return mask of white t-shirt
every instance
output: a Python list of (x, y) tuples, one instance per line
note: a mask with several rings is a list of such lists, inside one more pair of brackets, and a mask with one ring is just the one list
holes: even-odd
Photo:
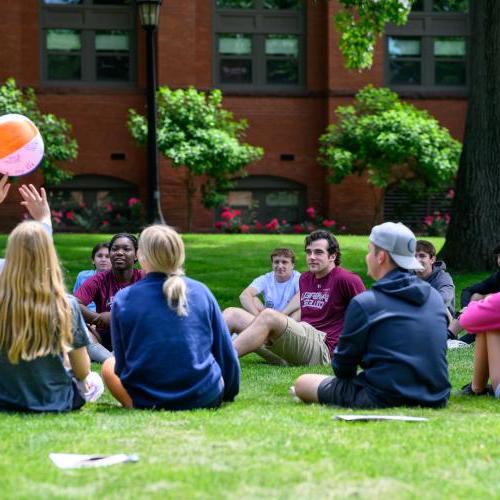
[(280, 282), (276, 281), (274, 272), (267, 273), (256, 278), (250, 285), (252, 287), (258, 290), (264, 297), (264, 303), (265, 307), (274, 309), (280, 311), (282, 311), (291, 299), (299, 290), (299, 281), (300, 273), (297, 271), (293, 271), (292, 275), (286, 282)]

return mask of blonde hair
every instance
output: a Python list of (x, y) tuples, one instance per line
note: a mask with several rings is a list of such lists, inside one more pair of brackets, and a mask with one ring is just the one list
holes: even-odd
[(4, 268), (0, 274), (0, 349), (5, 353), (11, 363), (16, 364), (21, 360), (28, 361), (48, 355), (57, 355), (69, 350), (72, 339), (72, 310), (65, 293), (61, 269), (52, 240), (41, 224), (37, 222), (23, 222), (14, 229), (8, 238), (6, 251)]
[(171, 227), (164, 225), (152, 225), (144, 230), (141, 234), (139, 240), (139, 250), (143, 257), (151, 267), (152, 271), (163, 273), (168, 276), (164, 283), (162, 289), (168, 304), (171, 309), (175, 310), (178, 316), (187, 316), (187, 289), (185, 281), (181, 278), (184, 274), (183, 266), (185, 259), (185, 251), (183, 241), (177, 232)]

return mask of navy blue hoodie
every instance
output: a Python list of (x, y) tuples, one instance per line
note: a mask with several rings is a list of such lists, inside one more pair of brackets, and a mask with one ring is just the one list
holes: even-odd
[[(450, 392), (446, 354), (447, 322), (442, 297), (428, 283), (401, 269), (394, 269), (374, 284), (371, 290), (360, 294), (352, 299), (347, 309), (343, 331), (333, 357), (332, 365), (337, 378), (353, 378), (364, 387), (377, 406), (417, 406), (440, 407), (446, 405)], [(358, 365), (364, 369), (356, 376)]]
[(144, 279), (120, 291), (115, 297), (111, 312), (111, 331), (116, 362), (115, 371), (137, 408), (158, 408), (176, 410), (199, 408), (210, 405), (218, 398), (231, 402), (238, 393), (240, 372), (239, 361), (221, 312), (216, 300), (208, 288), (198, 281), (184, 277), (187, 287), (188, 315), (183, 317), (168, 307), (162, 289), (166, 276), (160, 273), (149, 273)]

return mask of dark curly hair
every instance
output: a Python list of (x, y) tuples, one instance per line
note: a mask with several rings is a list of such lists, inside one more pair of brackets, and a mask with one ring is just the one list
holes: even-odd
[(334, 262), (336, 266), (340, 265), (341, 261), (341, 253), (338, 241), (329, 231), (323, 230), (315, 230), (308, 235), (305, 239), (305, 248), (310, 245), (314, 241), (325, 239), (328, 244), (328, 254), (331, 255), (335, 253), (336, 255)]

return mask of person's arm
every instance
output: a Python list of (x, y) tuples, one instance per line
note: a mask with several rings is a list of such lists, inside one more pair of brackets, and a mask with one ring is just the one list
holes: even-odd
[(212, 350), (212, 354), (219, 365), (224, 383), (224, 390), (223, 401), (233, 401), (239, 391), (240, 379), (240, 367), (239, 360), (226, 324), (223, 317), (218, 304), (215, 298), (211, 296), (212, 313), (211, 316), (211, 324), (213, 337)]
[(283, 310), (282, 309), (282, 313), (288, 316), (289, 316), (297, 311), (300, 313), (300, 292), (297, 292), (290, 300)]
[(74, 349), (68, 353), (71, 368), (76, 379), (82, 381), (89, 375), (90, 371), (90, 360), (85, 346), (80, 348)]
[(72, 296), (69, 299), (72, 312), (72, 320), (73, 348), (68, 354), (68, 356), (73, 373), (77, 380), (83, 381), (90, 374), (90, 359), (86, 350), (86, 346), (90, 343), (85, 323), (76, 300)]
[(264, 306), (258, 297), (260, 291), (252, 286), (249, 286), (243, 290), (239, 297), (241, 305), (244, 309), (250, 313), (255, 316), (259, 314), (265, 307)]
[(474, 333), (479, 333), (491, 330), (498, 330), (500, 327), (500, 293), (496, 293), (488, 296), (485, 299), (477, 301), (471, 301), (467, 307), (462, 313), (459, 318), (460, 326), (469, 332)]
[[(95, 312), (88, 309), (87, 305), (95, 300), (99, 287), (97, 281), (98, 275), (94, 275), (86, 280), (84, 282), (74, 294), (80, 305), (80, 309), (86, 322), (90, 324), (95, 324), (99, 326), (100, 321), (99, 321), (101, 314)], [(101, 313), (105, 315), (110, 313)], [(108, 326), (109, 324), (109, 318), (108, 320)]]
[(455, 286), (451, 277), (449, 274), (445, 274), (441, 280), (437, 289), (441, 296), (444, 302), (446, 309), (448, 318), (454, 313), (455, 287)]
[(3, 175), (0, 179), (0, 204), (4, 201), (8, 194), (11, 185), (8, 182), (8, 177), (7, 175)]
[(461, 294), (461, 307), (463, 308), (467, 306), (472, 299), (474, 294), (478, 294), (484, 296), (494, 293), (500, 292), (500, 272), (497, 272), (484, 280), (471, 286), (464, 289)]
[(356, 301), (351, 301), (346, 311), (343, 330), (340, 336), (338, 345), (335, 349), (332, 362), (332, 365), (335, 375), (340, 378), (353, 378), (356, 374), (358, 365), (360, 365), (364, 354), (366, 350), (366, 342), (369, 329), (369, 322), (365, 312)]

